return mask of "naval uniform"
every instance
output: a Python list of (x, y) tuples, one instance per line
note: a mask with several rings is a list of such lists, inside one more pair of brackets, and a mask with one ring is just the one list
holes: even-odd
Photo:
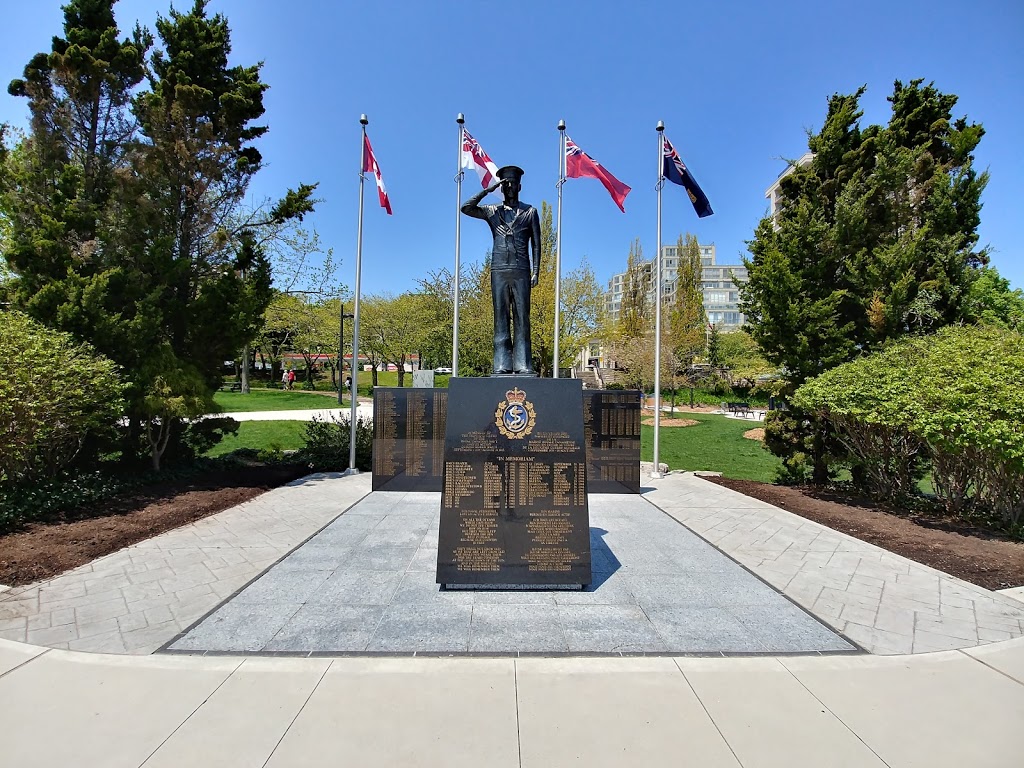
[[(532, 275), (539, 273), (540, 251), (540, 224), (538, 212), (534, 207), (520, 202), (515, 206), (480, 204), (487, 191), (483, 190), (469, 199), (461, 208), (463, 214), (487, 221), (493, 236), (493, 247), (491, 253), (491, 285), (495, 327), (493, 367), (494, 373), (533, 374), (530, 328), (530, 296)], [(532, 260), (530, 254), (532, 244)]]

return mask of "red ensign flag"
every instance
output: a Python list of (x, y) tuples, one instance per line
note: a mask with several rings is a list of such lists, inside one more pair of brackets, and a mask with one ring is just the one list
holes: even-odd
[(588, 177), (598, 179), (607, 190), (620, 210), (624, 213), (624, 200), (631, 190), (629, 186), (620, 181), (596, 161), (580, 149), (569, 137), (565, 135), (566, 145), (566, 176), (570, 178)]

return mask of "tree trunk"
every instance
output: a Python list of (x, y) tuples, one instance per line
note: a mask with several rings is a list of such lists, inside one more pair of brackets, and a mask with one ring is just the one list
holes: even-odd
[(247, 343), (243, 348), (242, 353), (242, 364), (240, 380), (241, 382), (241, 394), (250, 394), (250, 385), (249, 376), (251, 351), (250, 347)]
[(819, 420), (815, 420), (814, 433), (812, 441), (812, 456), (813, 466), (812, 481), (814, 485), (823, 486), (828, 483), (828, 465), (825, 455), (825, 439), (823, 426)]
[(134, 466), (140, 457), (137, 452), (138, 443), (141, 435), (142, 427), (140, 418), (136, 415), (129, 416), (128, 424), (122, 442), (121, 464), (124, 466)]

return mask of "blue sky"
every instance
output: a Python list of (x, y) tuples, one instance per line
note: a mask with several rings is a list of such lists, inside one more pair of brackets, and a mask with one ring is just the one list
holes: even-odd
[[(339, 280), (354, 285), (361, 112), (370, 116), (369, 133), (391, 196), (393, 217), (378, 207), (372, 180), (366, 182), (363, 293), (402, 292), (431, 270), (454, 266), (457, 112), (496, 163), (524, 167), (522, 199), (535, 205), (556, 200), (559, 118), (577, 144), (633, 189), (621, 214), (596, 179), (569, 179), (563, 194), (563, 269), (572, 269), (586, 256), (601, 284), (624, 267), (631, 240), (640, 237), (647, 257), (656, 251), (656, 123), (658, 119), (710, 199), (716, 215), (698, 221), (682, 189), (669, 185), (664, 194), (664, 243), (687, 231), (717, 245), (719, 263), (737, 263), (766, 207), (765, 190), (792, 159), (806, 151), (806, 130), (821, 127), (829, 95), (867, 85), (863, 123), (886, 122), (892, 82), (920, 77), (961, 98), (954, 113), (984, 125), (987, 132), (975, 156), (992, 177), (983, 199), (981, 242), (992, 246), (992, 262), (1015, 287), (1024, 287), (1022, 100), (1024, 5), (1019, 0), (962, 2), (744, 2), (698, 3), (611, 0), (490, 3), (419, 0), (332, 3), (319, 0), (212, 0), (208, 11), (226, 14), (233, 32), (233, 64), (264, 62), (268, 134), (259, 144), (267, 165), (250, 188), (255, 198), (280, 196), (289, 185), (317, 181), (322, 202), (310, 222), (340, 263)], [(0, 36), (0, 81), (18, 77), (33, 52), (48, 50), (50, 37), (61, 32), (60, 0), (8, 0)], [(152, 29), (157, 13), (167, 14), (169, 0), (120, 0), (115, 10), (123, 33), (138, 20)], [(481, 261), (491, 241), (486, 225), (463, 218), (462, 262)], [(25, 104), (0, 94), (0, 121), (25, 125)], [(463, 200), (480, 187), (471, 172), (463, 186)], [(177, 0), (179, 10), (191, 8), (191, 0)]]

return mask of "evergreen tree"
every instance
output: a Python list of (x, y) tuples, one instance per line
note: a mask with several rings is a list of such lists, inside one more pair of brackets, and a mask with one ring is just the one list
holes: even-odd
[(720, 333), (716, 325), (712, 325), (707, 340), (707, 352), (708, 364), (715, 370), (720, 369), (723, 363), (720, 345)]
[(897, 81), (891, 98), (892, 114), (888, 127), (873, 125), (861, 131), (858, 103), (864, 88), (851, 95), (833, 95), (823, 129), (808, 139), (814, 158), (809, 165), (795, 168), (782, 182), (782, 201), (775, 218), (763, 218), (750, 245), (749, 282), (740, 288), (749, 330), (772, 362), (786, 368), (794, 384), (852, 358), (888, 340), (918, 330), (930, 331), (963, 318), (963, 302), (977, 269), (988, 259), (984, 250), (976, 252), (981, 194), (988, 176), (973, 169), (973, 152), (984, 132), (981, 126), (950, 116), (957, 99), (917, 80), (905, 85)]
[(50, 52), (36, 54), (25, 68), (23, 77), (10, 82), (9, 94), (27, 99), (31, 118), (30, 133), (6, 159), (0, 193), (0, 213), (11, 225), (3, 256), (14, 277), (9, 286), (12, 302), (42, 322), (93, 342), (98, 335), (82, 306), (83, 296), (94, 294), (109, 266), (108, 254), (97, 240), (118, 170), (122, 170), (137, 127), (128, 108), (132, 90), (144, 79), (144, 58), (153, 38), (138, 26), (132, 39), (120, 40), (113, 13), (114, 0), (71, 0), (64, 8), (63, 37), (54, 36)]
[[(957, 98), (916, 80), (905, 85), (897, 80), (891, 97), (892, 114), (888, 125), (861, 128), (859, 102), (865, 88), (850, 95), (832, 95), (822, 130), (810, 136), (811, 164), (794, 168), (781, 182), (781, 202), (774, 218), (762, 219), (750, 244), (749, 282), (740, 288), (747, 328), (770, 362), (785, 369), (791, 387), (905, 334), (931, 331), (965, 317), (965, 300), (978, 268), (988, 260), (985, 250), (976, 251), (981, 195), (988, 177), (973, 168), (973, 153), (984, 132), (982, 126), (951, 117)], [(827, 439), (820, 432), (803, 440), (781, 439), (768, 444), (789, 446), (784, 454), (808, 453), (815, 467), (815, 480), (825, 480)]]
[[(266, 234), (312, 210), (314, 186), (301, 185), (259, 216), (244, 216), (240, 209), (251, 177), (260, 169), (261, 156), (252, 143), (268, 130), (253, 124), (264, 112), (260, 66), (229, 66), (230, 32), (224, 16), (206, 17), (206, 0), (196, 0), (188, 14), (173, 10), (155, 25), (163, 48), (144, 66), (151, 35), (137, 28), (133, 39), (118, 43), (112, 0), (74, 0), (65, 7), (65, 38), (55, 38), (51, 54), (35, 56), (10, 92), (27, 97), (32, 115), (31, 134), (6, 160), (0, 204), (4, 216), (15, 223), (4, 254), (12, 272), (10, 293), (13, 303), (48, 325), (69, 330), (125, 368), (130, 426), (125, 455), (134, 451), (135, 439), (145, 431), (155, 466), (180, 428), (180, 420), (209, 409), (222, 364), (252, 339), (271, 296)], [(151, 90), (130, 96), (147, 73)]]

